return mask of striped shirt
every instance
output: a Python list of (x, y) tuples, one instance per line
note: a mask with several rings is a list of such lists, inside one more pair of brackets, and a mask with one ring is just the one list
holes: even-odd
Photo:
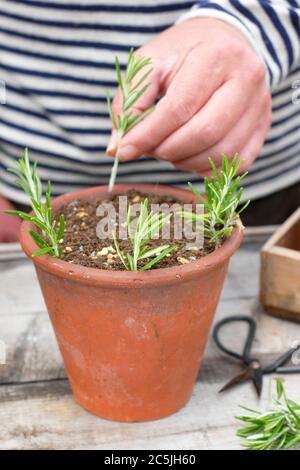
[[(300, 83), (300, 2), (296, 0), (218, 0), (214, 1), (152, 0), (89, 0), (0, 0), (0, 84), (6, 87), (6, 104), (0, 105), (0, 194), (18, 202), (24, 202), (22, 192), (16, 187), (13, 176), (6, 171), (14, 159), (20, 157), (25, 146), (29, 147), (31, 160), (37, 160), (43, 181), (51, 179), (54, 195), (94, 185), (107, 184), (113, 160), (104, 154), (110, 133), (110, 124), (105, 101), (107, 89), (112, 95), (116, 87), (114, 56), (118, 55), (123, 66), (126, 62), (130, 47), (138, 48), (172, 24), (194, 17), (211, 17), (221, 19), (237, 27), (246, 36), (265, 63), (273, 98), (273, 123), (260, 156), (253, 165), (245, 183), (245, 198), (260, 198), (300, 181), (300, 94), (296, 88)], [(117, 182), (148, 182), (186, 186), (187, 181), (202, 184), (198, 175), (178, 171), (169, 163), (145, 157), (135, 162), (121, 163)]]

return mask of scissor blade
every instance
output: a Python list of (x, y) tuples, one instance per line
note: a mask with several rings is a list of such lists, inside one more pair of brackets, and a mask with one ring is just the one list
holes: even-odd
[(249, 367), (243, 371), (239, 374), (233, 378), (223, 386), (221, 390), (219, 390), (219, 394), (235, 386), (243, 383), (249, 380), (253, 380), (254, 376), (252, 367)]
[(253, 383), (258, 396), (259, 397), (261, 396), (263, 383), (263, 372), (261, 368), (258, 368), (253, 370)]

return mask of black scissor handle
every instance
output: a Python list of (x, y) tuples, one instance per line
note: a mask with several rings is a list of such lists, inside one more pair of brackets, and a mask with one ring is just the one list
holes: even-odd
[[(245, 364), (249, 365), (255, 360), (251, 356), (251, 350), (253, 342), (255, 337), (256, 329), (256, 324), (254, 320), (248, 316), (239, 315), (235, 316), (228, 317), (218, 322), (214, 327), (212, 336), (218, 348), (223, 352), (230, 356), (243, 361)], [(221, 342), (219, 332), (225, 325), (236, 322), (244, 322), (248, 324), (249, 328), (247, 337), (242, 355), (228, 348)]]
[[(297, 345), (289, 350), (281, 356), (271, 364), (267, 366), (265, 366), (263, 370), (264, 374), (269, 374), (275, 372), (284, 373), (283, 370), (284, 369), (280, 370), (281, 366), (285, 366), (291, 359), (294, 353), (299, 350), (300, 346), (300, 345)], [(291, 367), (285, 369), (286, 373), (293, 373), (293, 371), (297, 372), (297, 368)]]

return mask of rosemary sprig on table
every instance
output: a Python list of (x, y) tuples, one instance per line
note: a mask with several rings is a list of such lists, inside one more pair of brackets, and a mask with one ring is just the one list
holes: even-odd
[(127, 271), (144, 271), (150, 269), (174, 250), (177, 248), (173, 245), (164, 245), (154, 248), (148, 246), (149, 241), (158, 233), (165, 224), (169, 222), (171, 214), (153, 213), (152, 211), (148, 212), (148, 199), (145, 199), (140, 205), (140, 211), (134, 232), (132, 226), (132, 216), (131, 218), (132, 207), (128, 206), (127, 219), (127, 232), (132, 249), (130, 254), (128, 251), (125, 255), (120, 248), (120, 246), (115, 233), (114, 234), (114, 241), (118, 256)]
[(25, 192), (29, 199), (34, 214), (33, 215), (17, 210), (10, 210), (6, 211), (7, 214), (16, 215), (25, 220), (32, 222), (40, 231), (40, 233), (30, 229), (30, 234), (40, 249), (31, 256), (39, 256), (47, 253), (54, 257), (61, 257), (61, 251), (59, 247), (59, 242), (63, 236), (65, 223), (63, 214), (61, 214), (58, 222), (54, 219), (50, 203), (51, 191), (51, 185), (49, 181), (45, 197), (45, 203), (42, 202), (42, 184), (37, 172), (37, 162), (31, 167), (29, 161), (28, 149), (25, 149), (23, 159), (16, 160), (16, 167), (7, 170), (17, 176), (16, 184)]
[(236, 418), (247, 425), (237, 432), (237, 436), (243, 438), (242, 445), (249, 450), (300, 450), (300, 405), (288, 398), (284, 388), (282, 379), (276, 379), (277, 393), (273, 398), (273, 402), (270, 410), (264, 413), (243, 407), (241, 407), (252, 414), (239, 416)]
[(150, 84), (145, 82), (154, 69), (149, 69), (135, 82), (136, 77), (140, 72), (151, 64), (151, 59), (141, 56), (134, 56), (134, 51), (133, 47), (130, 51), (128, 60), (125, 72), (122, 77), (120, 63), (117, 56), (115, 60), (116, 71), (118, 83), (122, 96), (122, 105), (120, 114), (115, 115), (112, 109), (111, 99), (107, 95), (107, 103), (110, 116), (113, 126), (117, 134), (117, 150), (110, 178), (109, 187), (110, 193), (113, 189), (118, 171), (119, 159), (118, 150), (123, 136), (149, 114), (153, 110), (153, 106), (149, 108), (137, 115), (134, 115), (133, 110), (133, 106), (137, 101), (145, 92), (148, 88)]
[(212, 159), (209, 159), (214, 175), (211, 179), (206, 177), (204, 181), (205, 197), (203, 197), (195, 187), (189, 182), (189, 186), (191, 190), (197, 198), (204, 206), (205, 213), (199, 221), (199, 216), (188, 212), (183, 212), (182, 216), (190, 220), (199, 222), (204, 221), (204, 231), (209, 238), (211, 243), (216, 243), (216, 246), (223, 239), (229, 236), (236, 225), (239, 216), (246, 208), (251, 201), (247, 201), (241, 209), (237, 211), (243, 192), (243, 188), (239, 188), (240, 183), (247, 174), (247, 172), (239, 176), (236, 176), (242, 163), (239, 159), (238, 154), (235, 154), (230, 164), (227, 155), (222, 155), (222, 164), (221, 171), (218, 170)]

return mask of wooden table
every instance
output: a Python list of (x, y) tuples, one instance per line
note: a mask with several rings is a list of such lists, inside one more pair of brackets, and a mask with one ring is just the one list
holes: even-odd
[[(236, 372), (240, 370), (240, 366), (221, 354), (210, 340), (207, 348), (203, 365), (191, 400), (185, 408), (171, 417), (154, 422), (132, 424), (111, 422), (97, 418), (84, 411), (73, 401), (60, 356), (40, 292), (32, 264), (27, 259), (0, 263), (0, 339), (7, 344), (7, 364), (0, 367), (0, 449), (103, 449), (107, 450), (162, 449), (192, 450), (197, 449), (240, 449), (239, 439), (234, 436), (239, 425), (233, 416), (239, 414), (239, 404), (266, 407), (269, 381), (266, 377), (263, 397), (259, 403), (250, 384), (243, 385), (225, 394), (218, 395), (218, 389)], [(266, 362), (290, 347), (295, 340), (300, 340), (300, 326), (265, 315), (258, 302), (259, 250), (266, 237), (248, 236), (232, 261), (216, 319), (235, 314), (250, 314), (258, 321), (258, 331), (254, 352)], [(300, 375), (286, 376), (287, 391), (293, 398), (299, 400), (299, 389)], [(245, 336), (239, 326), (235, 331), (226, 329), (228, 343), (238, 348)]]

